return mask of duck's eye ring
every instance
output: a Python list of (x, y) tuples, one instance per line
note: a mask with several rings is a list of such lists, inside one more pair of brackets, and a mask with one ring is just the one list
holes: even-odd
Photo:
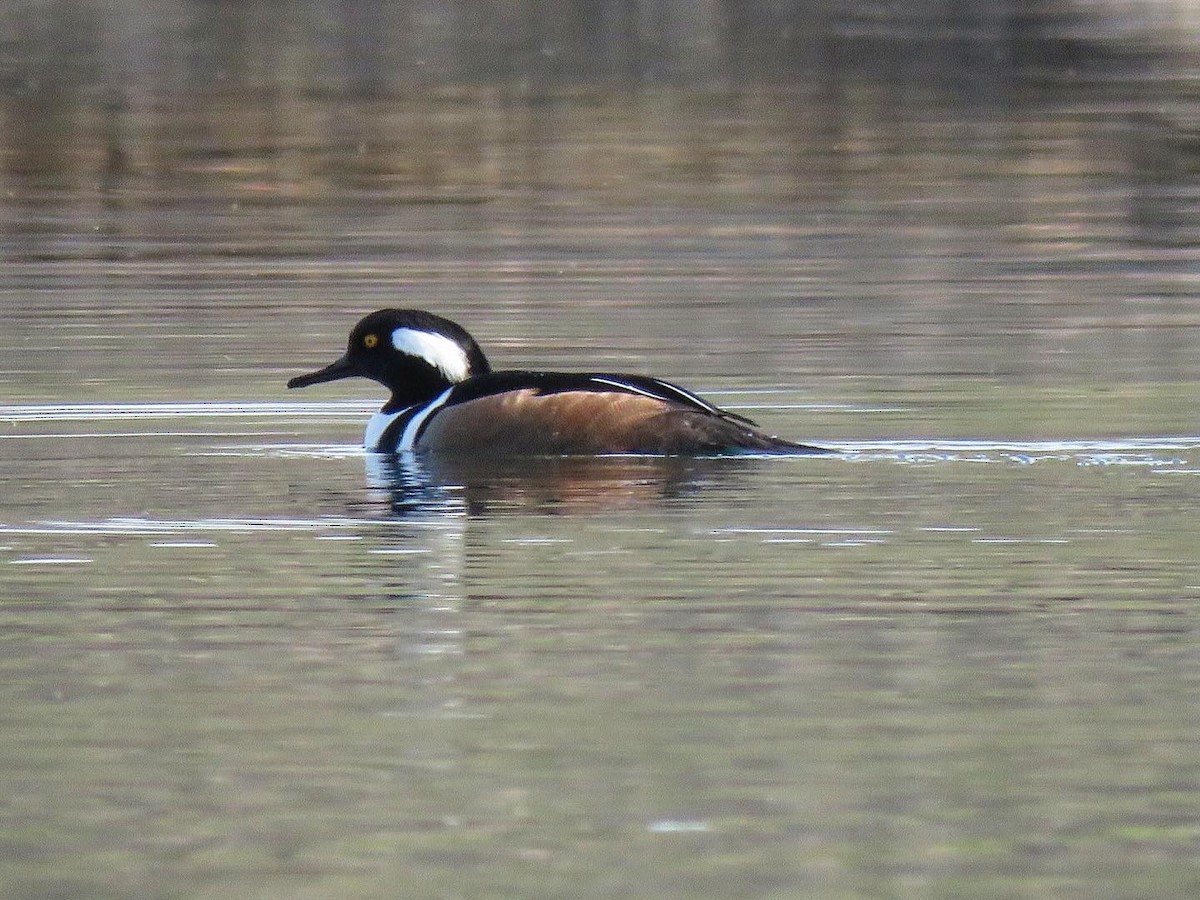
[(373, 349), (379, 344), (379, 337), (375, 334), (371, 333), (366, 335), (363, 339), (363, 344), (366, 349)]

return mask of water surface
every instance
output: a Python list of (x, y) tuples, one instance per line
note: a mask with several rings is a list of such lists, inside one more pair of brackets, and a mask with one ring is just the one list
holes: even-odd
[(539, 896), (633, 890), (668, 896), (910, 892), (1029, 894), (1104, 881), (1115, 895), (1135, 894), (1149, 881), (1182, 896), (1194, 878), (1197, 724), (1195, 505), (1200, 493), (1200, 438), (1038, 442), (859, 442), (833, 458), (678, 460), (618, 457), (495, 467), (388, 463), (344, 443), (301, 443), (326, 418), (341, 430), (358, 429), (345, 405), (112, 406), (97, 410), (6, 408), (5, 482), (20, 485), (0, 532), (4, 571), (7, 858), (16, 897), (68, 890), (99, 897), (254, 889), (258, 894), (375, 896), (383, 882)]

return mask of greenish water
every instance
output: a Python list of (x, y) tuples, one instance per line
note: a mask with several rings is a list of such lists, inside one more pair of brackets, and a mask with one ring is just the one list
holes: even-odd
[(203, 412), (119, 406), (86, 421), (12, 422), (2, 446), (7, 518), (0, 530), (2, 601), (6, 896), (380, 896), (393, 883), (415, 896), (844, 896), (848, 895), (1185, 896), (1196, 879), (1198, 725), (1196, 508), (1200, 495), (1200, 440), (861, 443), (836, 458), (681, 461), (613, 458), (485, 469), (428, 465), (423, 473), (368, 466), (353, 445), (299, 441), (360, 426), (344, 404), (257, 417), (243, 405)]
[[(0, 37), (0, 898), (248, 897), (1097, 898), (1194, 897), (1200, 884), (1200, 460), (1195, 69), (1182, 6), (1178, 33), (1098, 4), (964, 5), (961, 11), (704, 3), (686, 17), (675, 4), (577, 6), (555, 18), (535, 4), (297, 4), (282, 18), (274, 4), (180, 4), (159, 8), (20, 5)], [(541, 460), (503, 465), (385, 463), (357, 449), (365, 420), (381, 399), (372, 384), (339, 383), (289, 395), (285, 380), (333, 359), (359, 316), (382, 305), (422, 306), (464, 323), (498, 366), (649, 372), (684, 384), (787, 437), (838, 448), (830, 458)]]

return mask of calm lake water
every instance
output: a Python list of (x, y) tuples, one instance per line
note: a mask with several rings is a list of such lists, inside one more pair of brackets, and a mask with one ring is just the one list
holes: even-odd
[[(20, 19), (3, 45), (0, 209), (0, 897), (1192, 898), (1200, 888), (1200, 347), (1196, 71), (1185, 51), (1136, 38), (998, 32), (987, 14), (914, 39), (911, 23), (843, 18), (783, 39), (772, 3), (714, 33), (665, 17), (639, 45), (611, 19), (594, 42), (564, 23), (489, 20), (542, 62), (488, 55), (428, 7), (402, 36), (383, 8), (332, 31), (321, 3), (279, 28), (261, 3), (211, 29), (212, 3), (105, 24), (67, 3), (51, 19)], [(363, 381), (287, 393), (286, 378), (333, 360), (360, 315), (383, 305), (423, 306), (464, 323), (498, 366), (646, 371), (682, 383), (786, 436), (838, 449), (824, 458), (542, 460), (490, 466), (368, 457), (357, 443), (380, 390)]]

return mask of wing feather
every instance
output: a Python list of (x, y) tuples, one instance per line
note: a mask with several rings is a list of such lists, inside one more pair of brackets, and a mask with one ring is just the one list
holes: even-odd
[(489, 394), (447, 404), (429, 417), (415, 443), (418, 450), (439, 453), (459, 452), (505, 454), (589, 454), (612, 453), (676, 454), (722, 453), (734, 450), (797, 451), (805, 448), (770, 436), (742, 422), (712, 412), (704, 405), (683, 405), (643, 392), (629, 392), (623, 384), (621, 390), (565, 390), (547, 394), (531, 387)]

